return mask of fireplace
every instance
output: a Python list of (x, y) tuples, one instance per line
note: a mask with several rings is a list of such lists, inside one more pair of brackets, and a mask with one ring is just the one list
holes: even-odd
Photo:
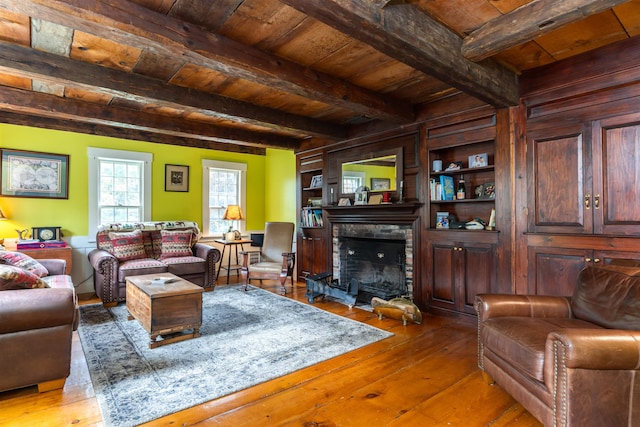
[(397, 297), (408, 295), (406, 281), (406, 262), (405, 239), (383, 239), (360, 237), (338, 237), (338, 255), (340, 263), (340, 281), (344, 283), (351, 283), (354, 279), (358, 284), (358, 300), (369, 303), (374, 296), (387, 300)]
[[(406, 202), (401, 204), (364, 206), (330, 206), (323, 208), (328, 212), (327, 219), (331, 225), (333, 278), (338, 280), (344, 287), (353, 278), (357, 279), (363, 292), (357, 297), (361, 300), (370, 300), (374, 295), (386, 300), (395, 296), (407, 296), (413, 300), (414, 294), (414, 251), (420, 221), (416, 211), (423, 204), (418, 202)], [(355, 254), (348, 253), (355, 248)]]

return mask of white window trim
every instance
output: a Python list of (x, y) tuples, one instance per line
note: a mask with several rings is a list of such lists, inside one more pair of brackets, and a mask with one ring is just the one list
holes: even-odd
[[(209, 174), (208, 172), (210, 168), (231, 170), (240, 172), (240, 205), (246, 215), (246, 176), (247, 166), (245, 163), (231, 162), (203, 159), (202, 162), (202, 171), (203, 183), (202, 187), (203, 191), (202, 196), (203, 203), (202, 222), (203, 222), (201, 228), (204, 236), (210, 237), (209, 234), (209, 224), (210, 220), (209, 215)], [(240, 221), (239, 231), (244, 235), (246, 231), (246, 225), (245, 221)]]
[(143, 221), (151, 221), (152, 204), (152, 170), (153, 154), (149, 153), (88, 147), (88, 155), (89, 161), (88, 168), (89, 216), (89, 242), (95, 242), (95, 236), (98, 224), (98, 202), (97, 197), (99, 193), (99, 159), (129, 160), (140, 161), (144, 162), (143, 173)]

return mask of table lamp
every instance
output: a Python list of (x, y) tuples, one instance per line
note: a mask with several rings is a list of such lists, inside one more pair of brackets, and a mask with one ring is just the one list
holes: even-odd
[[(239, 205), (228, 205), (223, 215), (222, 219), (231, 221), (244, 220), (245, 218), (243, 211)], [(228, 232), (224, 236), (225, 240), (236, 240), (236, 233), (232, 229), (233, 227), (233, 223), (231, 223)]]

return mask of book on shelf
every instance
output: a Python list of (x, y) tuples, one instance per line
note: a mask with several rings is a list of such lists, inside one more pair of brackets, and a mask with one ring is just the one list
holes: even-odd
[(442, 186), (439, 180), (434, 179), (436, 178), (431, 178), (429, 183), (430, 185), (430, 200), (435, 201), (443, 200), (442, 199)]
[(301, 212), (301, 223), (302, 227), (323, 227), (322, 209), (303, 209)]
[(55, 248), (63, 248), (67, 246), (65, 241), (61, 240), (42, 241), (35, 239), (23, 239), (17, 241), (16, 246), (17, 249), (32, 249)]
[(454, 200), (455, 193), (454, 182), (453, 177), (445, 175), (440, 175), (440, 181), (442, 188), (442, 200)]

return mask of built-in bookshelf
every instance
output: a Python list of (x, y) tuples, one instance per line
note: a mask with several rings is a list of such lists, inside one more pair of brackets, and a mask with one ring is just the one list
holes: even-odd
[[(430, 228), (437, 229), (442, 229), (442, 217), (444, 213), (455, 216), (458, 223), (465, 223), (479, 218), (488, 224), (495, 206), (495, 177), (494, 154), (494, 140), (462, 144), (456, 144), (430, 147), (429, 152), (431, 170), (429, 174), (429, 191), (431, 218)], [(457, 198), (457, 183), (464, 178), (465, 190), (464, 199)]]

